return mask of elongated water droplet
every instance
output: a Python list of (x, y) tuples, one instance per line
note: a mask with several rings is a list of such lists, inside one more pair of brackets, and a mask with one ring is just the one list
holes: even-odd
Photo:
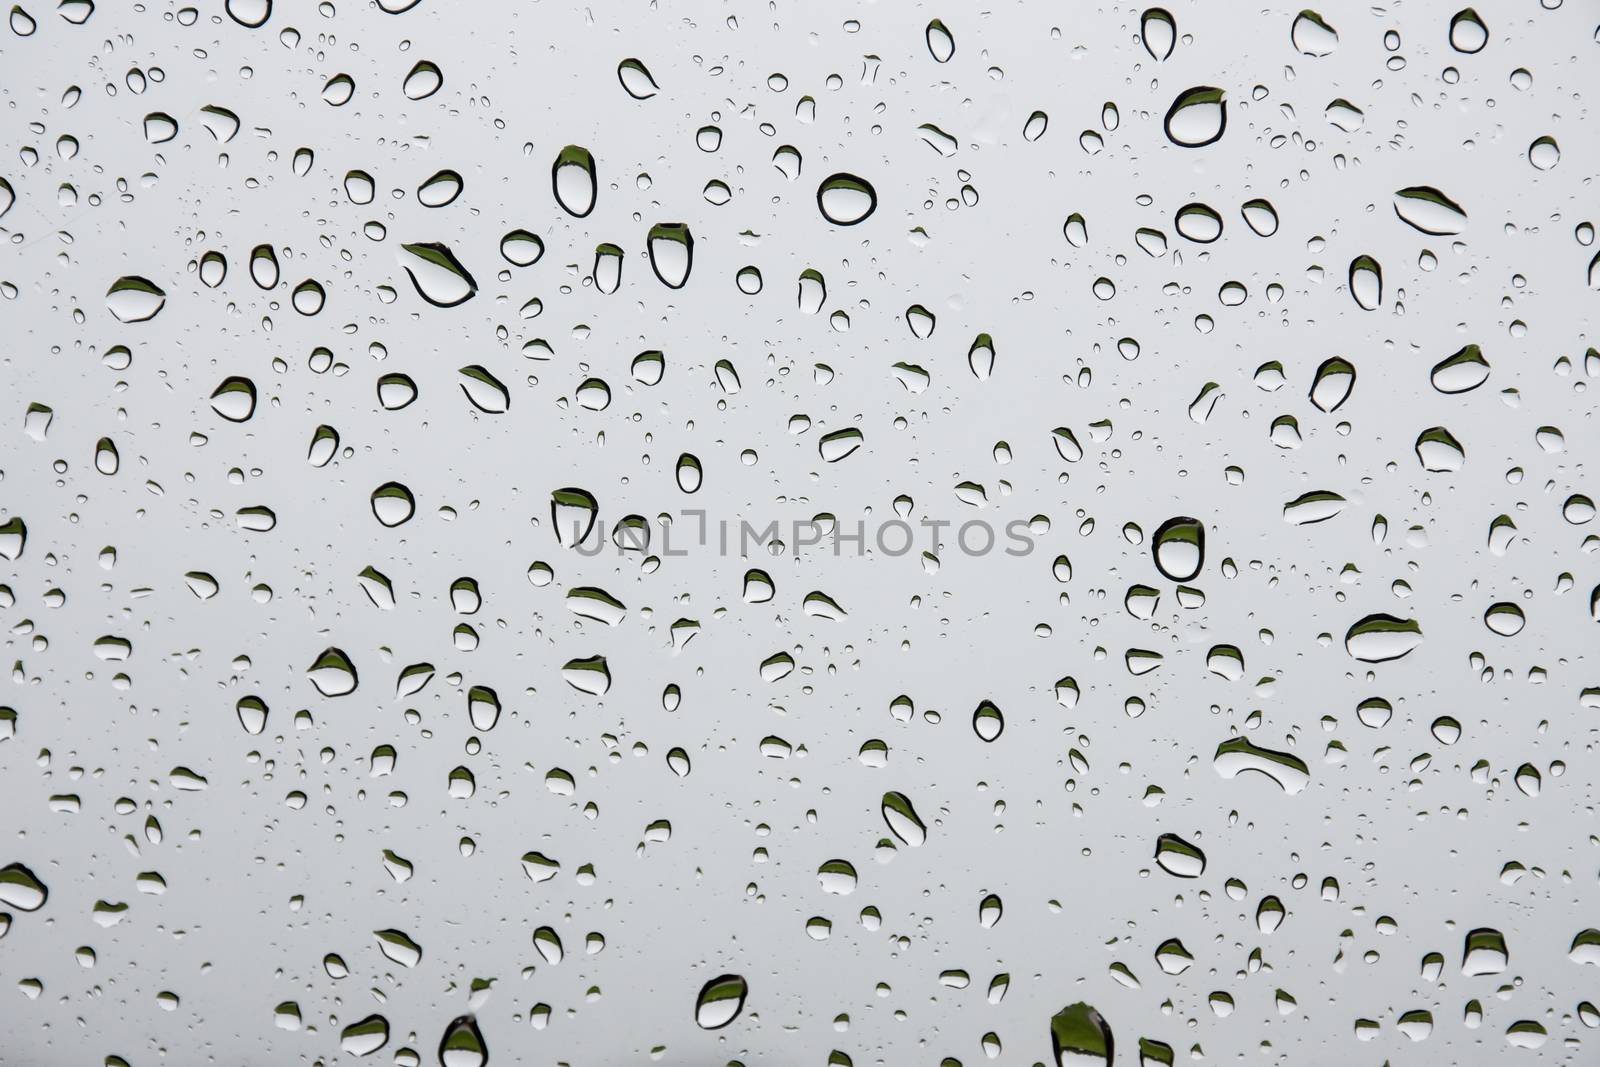
[(588, 149), (568, 144), (558, 155), (552, 166), (552, 186), (557, 203), (568, 213), (579, 218), (587, 217), (595, 206), (597, 195), (597, 171), (595, 161)]
[(941, 19), (933, 19), (927, 25), (925, 31), (925, 39), (928, 50), (933, 59), (939, 63), (946, 63), (952, 58), (955, 51), (955, 42), (953, 36)]
[(732, 1023), (742, 1011), (748, 992), (748, 984), (742, 976), (734, 974), (726, 974), (710, 980), (703, 985), (696, 999), (695, 1008), (695, 1021), (701, 1028), (709, 1030), (719, 1029)]
[(1436, 236), (1456, 235), (1464, 231), (1467, 223), (1467, 214), (1463, 208), (1437, 189), (1430, 186), (1414, 186), (1399, 190), (1394, 195), (1393, 206), (1396, 216), (1421, 233)]
[(48, 887), (26, 866), (20, 863), (12, 863), (0, 869), (0, 902), (24, 912), (38, 911), (46, 903), (49, 893)]
[(1292, 795), (1302, 791), (1310, 781), (1309, 769), (1304, 761), (1290, 753), (1259, 747), (1244, 738), (1234, 738), (1219, 745), (1213, 759), (1214, 767), (1223, 778), (1231, 779), (1246, 771), (1259, 773), (1271, 779), (1286, 793)]
[(476, 281), (446, 245), (435, 242), (403, 244), (399, 261), (406, 271), (418, 295), (435, 307), (448, 308), (460, 305), (477, 293)]
[(1422, 642), (1423, 634), (1418, 622), (1383, 613), (1374, 613), (1363, 618), (1350, 626), (1345, 636), (1345, 647), (1351, 657), (1361, 662), (1379, 663), (1402, 658), (1416, 649)]
[(340, 1042), (341, 1050), (354, 1056), (367, 1056), (386, 1046), (389, 1036), (389, 1023), (383, 1016), (373, 1014), (347, 1026), (341, 1031)]
[(106, 307), (118, 321), (124, 323), (138, 323), (151, 320), (163, 309), (167, 294), (157, 285), (145, 278), (138, 276), (124, 276), (113, 283), (106, 294)]
[(659, 92), (659, 88), (651, 73), (641, 61), (635, 58), (626, 58), (619, 63), (617, 72), (620, 83), (629, 96), (637, 100), (649, 99)]
[(1156, 61), (1164, 61), (1170, 57), (1176, 44), (1177, 32), (1175, 21), (1170, 12), (1162, 8), (1154, 7), (1144, 11), (1140, 18), (1140, 36), (1143, 47)]
[(925, 825), (917, 814), (909, 798), (903, 793), (892, 791), (883, 795), (880, 808), (883, 819), (894, 836), (907, 846), (916, 847), (922, 845), (926, 839), (927, 831)]
[(661, 223), (652, 227), (647, 237), (647, 250), (652, 269), (660, 281), (672, 289), (682, 288), (689, 278), (693, 263), (694, 239), (687, 225), (680, 223)]
[(1198, 878), (1205, 870), (1206, 858), (1202, 850), (1174, 834), (1163, 834), (1157, 839), (1155, 857), (1157, 864), (1168, 873), (1181, 878)]

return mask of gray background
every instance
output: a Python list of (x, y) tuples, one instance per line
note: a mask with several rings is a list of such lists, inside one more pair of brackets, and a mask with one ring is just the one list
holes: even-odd
[[(1164, 63), (1140, 47), (1137, 7), (439, 3), (391, 16), (372, 5), (284, 3), (253, 32), (208, 0), (188, 27), (169, 4), (103, 3), (82, 27), (29, 0), (38, 32), (0, 41), (4, 169), (17, 201), (3, 218), (0, 507), (30, 529), (4, 618), (17, 732), (0, 744), (0, 863), (25, 862), (51, 890), (0, 942), (0, 1063), (335, 1063), (340, 1028), (374, 1011), (426, 1062), (477, 978), (496, 982), (475, 1010), (495, 1063), (752, 1063), (981, 1063), (983, 1033), (999, 1034), (1003, 1064), (1048, 1060), (1050, 1015), (1083, 1000), (1106, 1016), (1125, 1064), (1145, 1036), (1218, 1062), (1413, 1064), (1588, 1061), (1577, 1004), (1600, 990), (1566, 950), (1596, 914), (1591, 629), (1592, 544), (1560, 515), (1595, 444), (1583, 363), (1593, 298), (1574, 228), (1592, 212), (1593, 5), (1480, 2), (1490, 44), (1468, 57), (1448, 47), (1449, 6), (1325, 7), (1340, 47), (1316, 59), (1290, 45), (1291, 10), (1171, 4), (1181, 40)], [(645, 574), (636, 559), (563, 550), (550, 531), (549, 492), (569, 485), (592, 491), (606, 520), (702, 507), (715, 519), (882, 521), (905, 493), (917, 519), (1050, 520), (1032, 555), (968, 557), (949, 544), (934, 575), (917, 558), (814, 550), (764, 562), (701, 548)], [(1205, 607), (1186, 611), (1150, 561), (1148, 535), (1179, 513), (1206, 522)], [(423, 303), (396, 260), (404, 241), (444, 241), (477, 278), (477, 297), (452, 310)], [(1160, 122), (1174, 96), (1196, 84), (1227, 90), (1227, 134), (1201, 150), (1167, 143)], [(1292, 797), (1261, 776), (1220, 777), (1215, 746), (1238, 734), (1306, 760), (1312, 784)], [(1345, 654), (1346, 627), (1380, 610), (1420, 621), (1426, 640), (1406, 660), (1368, 667)], [(1393, 192), (1435, 184), (1469, 212), (1461, 237), (1424, 237), (1393, 216)], [(598, 159), (599, 206), (579, 221), (553, 202), (549, 165), (567, 143)], [(644, 234), (657, 221), (685, 221), (696, 237), (694, 274), (676, 293), (650, 275)], [(860, 227), (830, 227), (816, 212), (816, 183), (838, 170), (870, 179), (880, 205)], [(694, 1026), (695, 992), (727, 971), (749, 980), (745, 1012), (724, 1031)], [(1427, 369), (1469, 341), (1493, 364), (1487, 384), (1459, 397), (1433, 391)], [(103, 294), (123, 274), (146, 275), (169, 294), (153, 322), (118, 324)], [(881, 795), (908, 794), (930, 830), (924, 846), (882, 851)], [(1511, 950), (1503, 975), (1461, 977), (1461, 939), (1479, 925), (1499, 928)], [(1305, 399), (1315, 367), (1334, 354), (1357, 365), (1355, 393), (1332, 415)], [(1449, 426), (1468, 452), (1457, 474), (1423, 473), (1411, 444), (1432, 425)], [(456, 388), (465, 364), (489, 366), (512, 390), (508, 414), (483, 415)], [(356, 694), (324, 700), (304, 671), (331, 644), (360, 669)], [(261, 397), (251, 422), (226, 423), (206, 400), (228, 374), (253, 378)], [(577, 619), (562, 598), (576, 586), (602, 586), (630, 609), (617, 628)], [(1177, 881), (1150, 859), (1163, 831), (1206, 850), (1203, 878)], [(1384, 265), (1383, 308), (1359, 311), (1344, 286), (1347, 264), (1364, 252)], [(1342, 515), (1313, 527), (1284, 523), (1282, 504), (1318, 488), (1347, 497)], [(419, 510), (396, 530), (373, 520), (368, 494), (389, 479), (411, 487)], [(495, 686), (506, 712), (470, 756), (465, 688)], [(1207, 247), (1177, 237), (1172, 214), (1191, 200), (1215, 207), (1226, 232)], [(563, 662), (604, 653), (614, 682), (602, 700), (569, 689)], [(604, 296), (584, 282), (600, 241), (627, 250), (621, 290)], [(543, 235), (545, 258), (523, 270), (499, 259), (499, 236), (518, 226)], [(444, 166), (466, 181), (450, 207), (419, 206), (415, 187)], [(370, 932), (395, 927), (424, 948), (414, 970), (383, 958)], [(409, 373), (421, 398), (398, 413), (376, 405), (376, 378)], [(283, 284), (264, 293), (247, 276), (250, 248), (277, 248)], [(337, 426), (347, 452), (320, 470), (304, 457), (318, 424)], [(866, 444), (838, 465), (819, 460), (817, 438), (852, 425)], [(416, 103), (400, 83), (422, 58), (443, 68), (444, 89)], [(853, 896), (823, 894), (816, 868), (839, 857), (860, 871)], [(637, 102), (617, 82), (624, 57), (646, 63), (662, 92)], [(1528, 612), (1521, 635), (1496, 637), (1480, 618), (1502, 599)], [(369, 564), (393, 579), (398, 605), (379, 612), (356, 583)], [(827, 277), (823, 314), (798, 310), (795, 278), (808, 267)], [(1226, 641), (1244, 650), (1242, 680), (1207, 673), (1206, 649)], [(977, 332), (995, 337), (996, 373), (975, 381), (964, 356)], [(1238, 213), (1255, 196), (1277, 206), (1279, 232), (1257, 238)], [(421, 695), (395, 699), (394, 675), (418, 660), (439, 668)], [(1196, 959), (1183, 976), (1162, 975), (1151, 953), (1177, 936)], [(984, 745), (969, 724), (983, 698), (1005, 710), (1005, 734)], [(232, 709), (248, 693), (272, 707), (265, 734), (245, 735)], [(666, 352), (666, 379), (647, 389), (627, 373), (641, 349)], [(289, 289), (310, 276), (329, 291), (319, 316), (295, 314)], [(239, 135), (220, 146), (200, 121), (211, 103), (239, 114)], [(485, 606), (468, 620), (451, 610), (450, 581), (478, 580)], [(1529, 1018), (1551, 1034), (1537, 1053), (1508, 1048), (1505, 1028)], [(957, 54), (937, 65), (922, 40), (932, 16), (951, 26)], [(686, 498), (672, 478), (680, 452), (701, 459), (705, 488)], [(535, 886), (517, 862), (530, 849), (561, 860), (557, 879)], [(1344, 134), (1322, 116), (1336, 96), (1366, 111), (1362, 129)], [(560, 931), (568, 958), (548, 967), (529, 941), (542, 924)], [(1380, 694), (1396, 707), (1381, 731), (1357, 723), (1355, 703)], [(1414, 1045), (1394, 1024), (1416, 1007), (1434, 1012), (1433, 1036)], [(375, 203), (351, 205), (341, 183), (352, 167), (377, 179)], [(938, 314), (936, 333), (917, 342), (900, 316), (915, 301)], [(1132, 583), (1163, 591), (1151, 621), (1122, 609)], [(176, 140), (148, 145), (141, 120), (155, 110), (179, 120)], [(222, 287), (201, 285), (195, 262), (209, 248), (229, 257)], [(1504, 557), (1488, 552), (1489, 521), (1505, 512), (1519, 531)], [(1562, 143), (1556, 169), (1534, 170), (1526, 147), (1545, 133)], [(238, 530), (233, 513), (256, 504), (278, 513), (271, 533)], [(890, 371), (902, 359), (932, 372), (928, 391), (909, 395)], [(1302, 448), (1276, 448), (1267, 429), (1283, 413), (1300, 420)], [(1081, 463), (1061, 463), (1049, 432), (1064, 424), (1085, 444)], [(771, 604), (741, 600), (748, 566), (773, 574)], [(385, 742), (400, 752), (394, 775), (370, 779), (367, 754)], [(591, 375), (611, 384), (603, 413), (571, 400)], [(1166, 231), (1169, 253), (1150, 259), (1132, 240), (1140, 225)], [(1270, 937), (1253, 920), (1267, 893), (1290, 912)], [(477, 776), (472, 799), (449, 799), (445, 776), (460, 764)], [(122, 469), (107, 478), (91, 462), (99, 437), (116, 442)], [(757, 664), (786, 649), (800, 669), (768, 685)], [(55, 411), (44, 443), (23, 433), (30, 402)], [(850, 612), (834, 622), (801, 611), (815, 589)], [(1165, 653), (1155, 674), (1128, 675), (1128, 647)], [(184, 585), (190, 569), (215, 574), (220, 594), (201, 602)], [(94, 657), (105, 633), (133, 642), (126, 664)], [(950, 159), (921, 142), (925, 121), (959, 139)], [(1206, 381), (1223, 394), (1203, 424), (1187, 408)], [(992, 891), (1006, 902), (1001, 923), (981, 929), (977, 903)], [(771, 165), (781, 143), (805, 157), (794, 183)], [(319, 93), (342, 71), (357, 94), (335, 109)], [(1288, 384), (1268, 394), (1251, 374), (1279, 359)], [(1547, 455), (1533, 437), (1546, 424), (1565, 433), (1566, 452)], [(416, 864), (405, 884), (384, 873), (384, 848)], [(728, 358), (744, 388), (724, 396), (711, 368)], [(1545, 777), (1537, 798), (1511, 783), (1525, 761)], [(131, 905), (110, 929), (92, 921), (98, 900)], [(274, 1028), (281, 1001), (298, 1002), (306, 1029)], [(685, 616), (703, 629), (679, 652), (666, 631)], [(1454, 747), (1428, 734), (1445, 713), (1465, 728)], [(170, 786), (177, 765), (207, 776), (204, 793)], [(1084, 698), (1062, 709), (1051, 686), (1070, 673)], [(857, 761), (867, 739), (889, 743), (886, 768)], [(981, 513), (955, 498), (969, 479), (988, 489)], [(1088, 220), (1086, 248), (1062, 238), (1070, 212)], [(746, 263), (765, 275), (756, 297), (734, 287)], [(995, 972), (1013, 976), (1000, 1006), (983, 997)], [(482, 637), (470, 654), (450, 642), (463, 620)], [(545, 788), (553, 767), (577, 779), (571, 797)], [(698, 126), (722, 127), (716, 154), (695, 147)], [(1034, 109), (1051, 116), (1040, 141), (1020, 136)], [(720, 208), (700, 195), (714, 177), (735, 194)], [(126, 372), (101, 365), (114, 344), (133, 350)], [(671, 820), (671, 842), (641, 845), (656, 819)], [(307, 364), (319, 344), (340, 364), (319, 376)], [(795, 746), (787, 761), (762, 755), (769, 734)], [(1250, 290), (1242, 307), (1217, 300), (1230, 279)], [(134, 878), (154, 869), (168, 890), (141, 895)], [(686, 779), (666, 767), (674, 745), (694, 761)], [(544, 589), (524, 577), (536, 559), (556, 570)], [(1418, 973), (1433, 950), (1447, 960), (1437, 983)], [(352, 969), (336, 983), (320, 962), (331, 951)], [(830, 940), (807, 937), (809, 916), (833, 920)]]

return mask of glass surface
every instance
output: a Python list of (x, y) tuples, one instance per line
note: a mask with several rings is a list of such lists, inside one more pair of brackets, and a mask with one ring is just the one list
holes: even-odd
[(1325, 7), (679, 3), (23, 0), (0, 29), (0, 605), (11, 684), (0, 697), (0, 1064), (313, 1064), (1021, 1065), (1593, 1063), (1600, 1034), (1597, 771), (1596, 294), (1595, 7), (1575, 0)]

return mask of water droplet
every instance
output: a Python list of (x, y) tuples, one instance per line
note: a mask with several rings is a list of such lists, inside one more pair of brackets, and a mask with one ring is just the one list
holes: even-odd
[(875, 211), (877, 204), (876, 193), (872, 186), (863, 179), (847, 173), (836, 173), (823, 181), (819, 186), (817, 196), (819, 210), (828, 221), (841, 226), (855, 225), (863, 221)]
[(1198, 86), (1189, 89), (1177, 96), (1166, 113), (1164, 126), (1168, 139), (1174, 144), (1184, 147), (1201, 147), (1214, 143), (1224, 135), (1227, 120), (1224, 90), (1209, 86)]
[(719, 1029), (732, 1023), (742, 1011), (748, 992), (747, 982), (741, 975), (727, 974), (710, 980), (703, 985), (695, 1001), (695, 1021), (701, 1028), (709, 1030)]
[(166, 292), (147, 279), (139, 276), (124, 276), (113, 283), (106, 295), (106, 307), (118, 321), (124, 323), (138, 323), (151, 320), (163, 309), (166, 299)]

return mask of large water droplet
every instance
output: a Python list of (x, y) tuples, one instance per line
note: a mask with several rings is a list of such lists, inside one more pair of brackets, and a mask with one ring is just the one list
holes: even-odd
[(873, 213), (877, 205), (876, 193), (872, 186), (862, 178), (846, 173), (836, 173), (823, 181), (818, 188), (817, 199), (819, 210), (827, 220), (837, 225), (848, 226), (860, 223)]
[(1096, 1009), (1081, 1001), (1063, 1008), (1050, 1019), (1050, 1035), (1055, 1067), (1108, 1067), (1114, 1062), (1114, 1042), (1112, 1032), (1107, 1022)]
[(695, 1021), (701, 1028), (709, 1030), (719, 1029), (732, 1023), (742, 1011), (748, 992), (747, 982), (741, 975), (726, 974), (706, 982), (697, 996), (695, 1006)]
[(1164, 119), (1164, 127), (1170, 142), (1185, 147), (1200, 147), (1214, 143), (1224, 135), (1227, 120), (1225, 94), (1222, 89), (1209, 86), (1197, 86), (1187, 90), (1175, 98)]
[(106, 306), (115, 318), (121, 323), (137, 323), (151, 320), (162, 310), (167, 294), (154, 283), (140, 276), (124, 276), (113, 283), (106, 295)]
[(571, 215), (580, 218), (586, 217), (594, 208), (597, 196), (597, 171), (595, 161), (589, 150), (580, 146), (569, 145), (561, 150), (552, 166), (552, 186), (557, 203)]

